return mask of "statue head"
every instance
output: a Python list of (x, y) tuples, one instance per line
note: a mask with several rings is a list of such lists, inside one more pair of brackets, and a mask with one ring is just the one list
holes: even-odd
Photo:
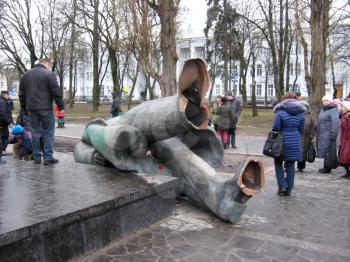
[(208, 124), (208, 120), (210, 111), (209, 103), (206, 101), (205, 96), (209, 88), (210, 82), (210, 78), (207, 69), (207, 64), (203, 59), (197, 58), (185, 61), (184, 65), (181, 72), (179, 82), (179, 105), (180, 111), (185, 112), (188, 119), (195, 127), (200, 128), (206, 128)]

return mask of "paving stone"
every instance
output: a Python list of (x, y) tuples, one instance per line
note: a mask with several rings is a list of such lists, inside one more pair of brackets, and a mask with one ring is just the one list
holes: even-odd
[(188, 258), (189, 261), (194, 262), (210, 262), (214, 261), (212, 260), (208, 257), (203, 254), (198, 253)]
[(296, 255), (299, 250), (299, 249), (295, 247), (282, 244), (278, 244), (270, 242), (265, 242), (260, 249), (259, 253), (264, 255), (267, 256), (279, 259), (283, 261), (287, 260)]
[(185, 245), (170, 249), (170, 253), (173, 257), (178, 258), (186, 257), (192, 255), (197, 252), (198, 252), (198, 249), (196, 247), (189, 245)]
[(101, 255), (97, 256), (90, 261), (94, 262), (109, 262), (113, 260), (113, 258), (105, 255)]
[(160, 262), (175, 262), (177, 261), (169, 257), (159, 257), (161, 258), (157, 261)]
[(220, 250), (229, 252), (231, 249), (235, 248), (239, 248), (251, 251), (256, 251), (264, 242), (264, 241), (251, 238), (247, 237), (233, 236), (227, 243), (220, 248)]
[(118, 247), (112, 246), (112, 247), (107, 249), (105, 252), (107, 255), (114, 256), (122, 256), (126, 254), (127, 252), (126, 248), (122, 245), (120, 246), (116, 246)]

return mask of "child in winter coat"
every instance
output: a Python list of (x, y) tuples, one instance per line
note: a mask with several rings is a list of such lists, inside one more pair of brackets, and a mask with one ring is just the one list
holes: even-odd
[(58, 120), (57, 125), (58, 123), (57, 128), (64, 128), (65, 126), (64, 127), (65, 122), (64, 117), (64, 112), (63, 110), (59, 110), (58, 106), (56, 105), (55, 109), (57, 120), (57, 122)]
[(27, 131), (20, 125), (17, 124), (12, 127), (12, 133), (13, 137), (9, 140), (10, 144), (14, 144), (14, 155), (21, 159), (27, 160), (31, 160), (32, 156), (32, 152), (33, 150), (32, 148), (31, 133)]

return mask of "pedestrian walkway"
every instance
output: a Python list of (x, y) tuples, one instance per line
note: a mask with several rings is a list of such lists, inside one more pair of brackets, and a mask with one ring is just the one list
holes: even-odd
[(122, 241), (115, 242), (103, 249), (76, 259), (74, 261), (196, 261), (204, 262), (211, 261), (319, 261), (335, 262), (339, 261), (350, 262), (350, 181), (339, 178), (343, 171), (339, 168), (331, 174), (318, 174), (316, 170), (322, 165), (322, 161), (316, 161), (313, 165), (308, 165), (304, 173), (297, 174), (295, 189), (290, 197), (283, 197), (276, 195), (277, 188), (273, 170), (266, 175), (266, 186), (262, 193), (249, 201), (247, 210), (238, 224), (225, 223), (207, 212), (183, 200), (178, 200), (176, 212), (169, 218)]
[[(225, 151), (227, 153), (241, 154), (258, 155), (262, 155), (262, 150), (267, 134), (261, 134), (261, 136), (246, 135), (238, 133), (236, 139), (237, 149), (233, 149), (231, 148)], [(56, 128), (55, 132), (56, 136), (61, 136), (73, 138), (81, 138), (82, 134), (86, 124), (79, 124), (67, 123), (65, 128)]]

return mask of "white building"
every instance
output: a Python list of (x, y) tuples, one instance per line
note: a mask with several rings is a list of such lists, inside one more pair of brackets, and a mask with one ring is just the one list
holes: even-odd
[(7, 82), (6, 75), (2, 72), (0, 70), (0, 90), (4, 90), (6, 89), (7, 91)]
[[(256, 64), (256, 93), (257, 101), (264, 101), (265, 97), (265, 87), (269, 100), (276, 95), (273, 80), (272, 65), (265, 56), (259, 52)], [(304, 62), (302, 49), (300, 46), (296, 52), (293, 44), (290, 61), (290, 74), (289, 85), (285, 84), (287, 91), (301, 92), (302, 96), (307, 96), (307, 91), (304, 73)], [(177, 68), (177, 80), (185, 60), (192, 58), (205, 57), (205, 37), (192, 37), (177, 40), (177, 49), (179, 58)], [(76, 98), (81, 99), (89, 100), (92, 96), (93, 81), (91, 53), (87, 53), (86, 59), (79, 64), (77, 72), (77, 78), (76, 83), (77, 89)], [(339, 63), (335, 65), (335, 80), (337, 85), (342, 91), (342, 97), (345, 97), (350, 91), (350, 78), (349, 80), (350, 68), (344, 63)], [(112, 76), (108, 67), (107, 72), (101, 84), (101, 99), (106, 98), (110, 98), (113, 87)], [(134, 100), (141, 100), (140, 93), (145, 90), (145, 77), (140, 73), (138, 77), (133, 97)], [(222, 77), (217, 77), (213, 86), (212, 97), (219, 95), (224, 95), (224, 83)], [(234, 93), (237, 97), (241, 97), (238, 80), (239, 78), (239, 72), (237, 69), (233, 74), (232, 82), (231, 86)], [(326, 94), (333, 94), (332, 83), (332, 76), (330, 68), (327, 68), (327, 75)], [(248, 100), (249, 101), (251, 97), (252, 76), (251, 69), (248, 70), (246, 83)], [(131, 80), (125, 77), (123, 87), (131, 88), (132, 84)], [(160, 97), (160, 87), (156, 85), (154, 93), (155, 97)], [(65, 90), (68, 90), (68, 75), (65, 80)], [(106, 64), (106, 59), (102, 59), (102, 63)], [(237, 68), (239, 68), (239, 62), (236, 61)], [(266, 81), (266, 73), (267, 75), (267, 82)]]
[[(308, 96), (304, 72), (304, 59), (302, 47), (299, 45), (297, 52), (295, 44), (293, 43), (290, 61), (289, 76), (289, 85), (285, 84), (285, 91), (301, 92), (302, 96)], [(258, 57), (255, 68), (256, 93), (257, 101), (264, 101), (265, 95), (265, 85), (267, 88), (267, 97), (270, 98), (276, 95), (272, 70), (272, 62), (268, 62), (264, 54), (258, 53)], [(194, 38), (183, 39), (178, 41), (177, 45), (179, 57), (178, 68), (179, 73), (183, 65), (184, 61), (190, 58), (200, 57), (204, 58), (205, 37), (196, 37)], [(344, 63), (337, 63), (335, 66), (335, 78), (336, 86), (340, 88), (340, 92), (342, 93), (342, 97), (346, 97), (350, 90), (350, 68)], [(212, 95), (214, 96), (219, 95), (224, 95), (224, 80), (219, 77), (215, 79)], [(239, 70), (233, 70), (233, 77), (231, 86), (233, 91), (236, 96), (241, 97), (240, 91), (238, 87), (239, 74)], [(332, 84), (333, 80), (331, 70), (328, 66), (327, 71), (327, 84), (325, 85), (326, 93), (332, 95), (333, 91)], [(251, 99), (252, 91), (252, 73), (250, 68), (247, 74), (246, 84), (248, 100)], [(236, 65), (239, 69), (239, 62), (237, 61)], [(266, 81), (266, 73), (267, 77), (267, 84)]]

